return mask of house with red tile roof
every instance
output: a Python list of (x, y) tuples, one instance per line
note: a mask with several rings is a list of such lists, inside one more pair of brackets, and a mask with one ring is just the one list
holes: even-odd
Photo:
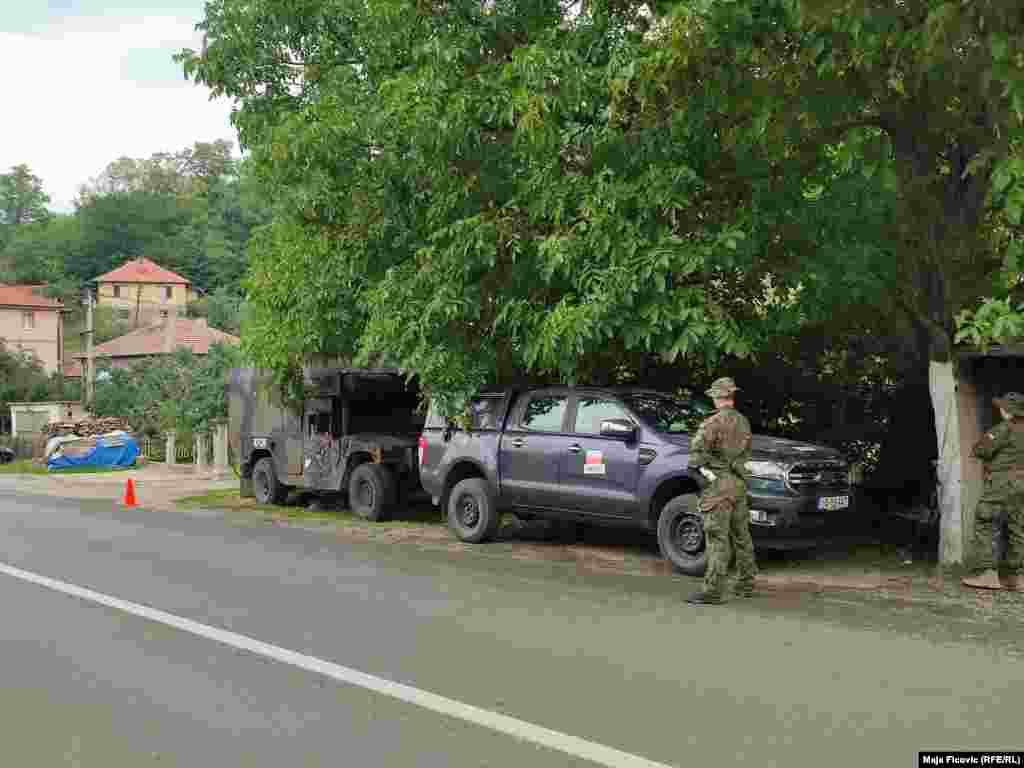
[(165, 317), (185, 314), (185, 305), (197, 298), (189, 280), (143, 257), (129, 261), (117, 268), (94, 279), (97, 286), (97, 306), (112, 307), (120, 319), (130, 322), (136, 327), (158, 323)]
[(44, 296), (45, 285), (10, 285), (0, 284), (0, 338), (8, 352), (29, 352), (38, 358), (47, 374), (61, 371), (63, 364), (63, 322), (64, 306), (61, 301)]
[[(178, 347), (188, 347), (195, 355), (208, 355), (211, 346), (218, 343), (239, 344), (240, 338), (208, 326), (206, 320), (201, 318), (169, 318), (163, 322), (146, 326), (96, 346), (94, 352), (98, 366), (106, 362), (113, 368), (127, 368), (145, 359), (173, 353)], [(85, 354), (78, 354), (79, 366), (85, 361)]]

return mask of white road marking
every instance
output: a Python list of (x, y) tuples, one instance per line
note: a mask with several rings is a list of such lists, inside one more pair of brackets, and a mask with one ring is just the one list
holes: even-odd
[(49, 589), (157, 622), (197, 636), (250, 652), (445, 715), (456, 718), (611, 768), (671, 768), (664, 764), (512, 717), (487, 710), (436, 694), (271, 644), (237, 633), (207, 625), (179, 616), (0, 563), (0, 573)]

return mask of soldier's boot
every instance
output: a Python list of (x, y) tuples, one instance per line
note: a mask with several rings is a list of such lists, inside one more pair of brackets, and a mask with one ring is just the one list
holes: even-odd
[(755, 585), (753, 581), (748, 582), (738, 582), (734, 588), (734, 594), (739, 597), (750, 598), (755, 596)]
[(994, 590), (999, 590), (1004, 588), (996, 569), (988, 569), (982, 573), (971, 577), (966, 577), (961, 580), (962, 585), (972, 588)]
[(710, 605), (721, 604), (723, 601), (721, 596), (716, 594), (710, 593), (703, 591), (698, 591), (688, 596), (686, 600), (687, 603), (701, 605)]

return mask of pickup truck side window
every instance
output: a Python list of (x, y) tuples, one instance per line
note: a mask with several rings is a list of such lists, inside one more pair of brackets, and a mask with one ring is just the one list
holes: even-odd
[[(500, 426), (501, 409), (504, 401), (499, 397), (478, 397), (471, 401), (468, 408), (471, 419), (471, 429), (476, 430), (497, 430)], [(425, 426), (429, 428), (444, 428), (448, 425), (436, 405), (432, 402)], [(450, 425), (456, 426), (455, 420)]]
[(499, 427), (498, 412), (503, 400), (496, 398), (479, 398), (473, 400), (470, 405), (470, 411), (472, 423), (473, 430), (494, 430)]
[(574, 432), (578, 434), (599, 435), (602, 421), (613, 419), (625, 419), (629, 421), (633, 421), (625, 411), (616, 403), (594, 397), (579, 397), (576, 415)]
[(529, 399), (520, 422), (520, 427), (532, 431), (561, 432), (567, 405), (567, 396), (539, 396)]

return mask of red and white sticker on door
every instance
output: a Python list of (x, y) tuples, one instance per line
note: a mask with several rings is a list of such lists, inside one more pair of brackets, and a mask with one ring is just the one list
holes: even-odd
[(606, 475), (606, 468), (602, 451), (596, 450), (588, 450), (586, 453), (583, 471), (585, 475)]

